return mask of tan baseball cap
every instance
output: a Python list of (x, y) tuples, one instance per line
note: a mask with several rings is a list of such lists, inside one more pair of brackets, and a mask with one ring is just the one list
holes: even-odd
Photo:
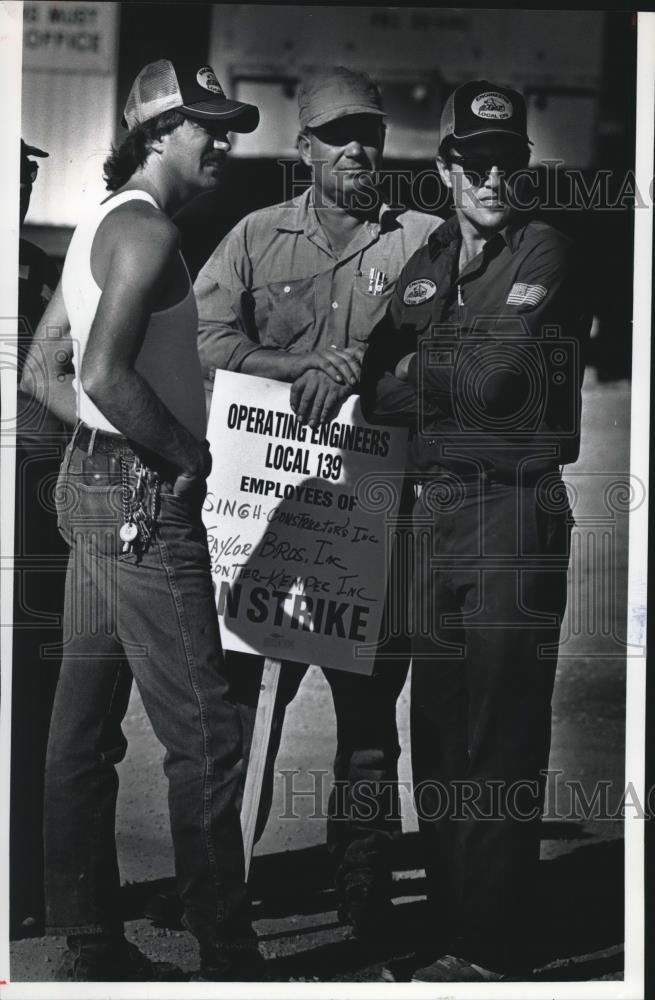
[(302, 82), (298, 92), (299, 120), (302, 127), (317, 127), (339, 118), (356, 114), (370, 114), (384, 116), (381, 93), (375, 82), (364, 72), (354, 71), (342, 66), (336, 66), (320, 70)]

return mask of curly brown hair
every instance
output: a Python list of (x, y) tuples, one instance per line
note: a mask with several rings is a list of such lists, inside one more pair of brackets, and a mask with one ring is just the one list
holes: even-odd
[(107, 190), (116, 191), (126, 183), (138, 168), (144, 164), (152, 148), (152, 144), (163, 136), (172, 132), (184, 123), (185, 117), (179, 110), (170, 110), (133, 128), (119, 145), (113, 146), (110, 154), (104, 164), (104, 178)]

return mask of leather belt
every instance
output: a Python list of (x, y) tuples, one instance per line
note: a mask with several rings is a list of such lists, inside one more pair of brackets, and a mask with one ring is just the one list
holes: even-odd
[(532, 488), (545, 477), (551, 475), (560, 476), (560, 471), (558, 467), (548, 470), (542, 470), (536, 475), (511, 475), (511, 473), (499, 474), (493, 469), (483, 471), (479, 473), (463, 475), (451, 470), (442, 467), (429, 473), (421, 473), (420, 478), (424, 486), (441, 482), (446, 485), (463, 487), (466, 492), (485, 492), (495, 486), (507, 486)]
[(122, 435), (93, 428), (81, 422), (74, 432), (73, 439), (75, 446), (91, 454), (97, 452), (114, 453), (118, 451), (134, 451), (133, 445)]

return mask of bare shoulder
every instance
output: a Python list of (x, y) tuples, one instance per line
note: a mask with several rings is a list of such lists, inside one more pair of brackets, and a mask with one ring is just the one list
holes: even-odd
[(126, 273), (139, 274), (146, 283), (166, 269), (172, 264), (179, 251), (179, 231), (172, 221), (161, 211), (146, 201), (137, 199), (119, 205), (104, 218), (94, 237), (91, 253), (91, 270), (96, 283), (103, 289), (110, 274), (120, 276)]
[(166, 214), (145, 200), (137, 199), (119, 205), (106, 216), (98, 230), (98, 235), (104, 243), (120, 245), (121, 253), (128, 252), (133, 248), (139, 250), (146, 244), (152, 254), (167, 256), (179, 250), (179, 230)]

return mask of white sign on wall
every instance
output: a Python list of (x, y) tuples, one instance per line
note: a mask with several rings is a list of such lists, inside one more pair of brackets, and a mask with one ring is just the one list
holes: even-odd
[(387, 482), (405, 469), (407, 431), (369, 426), (362, 417), (357, 396), (347, 399), (335, 420), (314, 430), (301, 424), (289, 407), (290, 385), (253, 376), (217, 371), (208, 431), (213, 461), (204, 513), (224, 648), (370, 674), (373, 664), (371, 656), (357, 656), (357, 650), (378, 640), (384, 604), (388, 559), (385, 528), (397, 513), (398, 499), (386, 490), (386, 503), (376, 503), (362, 483)]
[(39, 0), (39, 2), (25, 3), (23, 18), (23, 37), (24, 69), (34, 71), (52, 71), (68, 73), (87, 73), (105, 75), (114, 72), (117, 22), (116, 4), (97, 2), (56, 2), (52, 0)]
[(75, 227), (88, 206), (99, 203), (106, 195), (103, 173), (103, 165), (114, 139), (116, 112), (119, 3), (43, 2), (25, 3), (23, 25), (22, 135), (26, 142), (47, 151), (50, 159), (40, 161), (39, 176), (33, 188), (27, 224)]

